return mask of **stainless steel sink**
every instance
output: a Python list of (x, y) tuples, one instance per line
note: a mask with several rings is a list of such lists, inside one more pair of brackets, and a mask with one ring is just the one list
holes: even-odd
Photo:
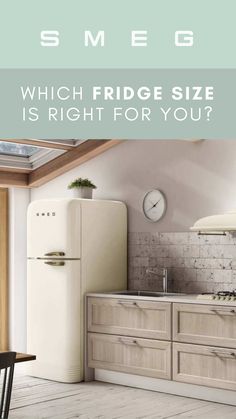
[(167, 293), (163, 292), (147, 291), (133, 291), (126, 290), (122, 291), (112, 292), (111, 294), (119, 295), (136, 296), (144, 296), (149, 297), (147, 296), (153, 297), (157, 297), (172, 296), (176, 296), (187, 295), (183, 293), (173, 293), (169, 292)]

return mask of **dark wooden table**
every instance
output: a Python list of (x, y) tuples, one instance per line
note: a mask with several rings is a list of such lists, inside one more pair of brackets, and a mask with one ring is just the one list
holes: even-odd
[(17, 353), (16, 358), (15, 364), (16, 363), (18, 363), (31, 361), (36, 360), (36, 356), (34, 355), (22, 353)]
[[(36, 360), (36, 356), (34, 355), (22, 353), (17, 353), (16, 358), (15, 364), (16, 363), (18, 363), (31, 361)], [(0, 351), (0, 353), (2, 352), (6, 352), (4, 351)]]

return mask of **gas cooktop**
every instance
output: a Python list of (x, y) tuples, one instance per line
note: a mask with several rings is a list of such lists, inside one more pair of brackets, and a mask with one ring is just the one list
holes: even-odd
[(232, 290), (234, 291), (220, 291), (214, 294), (210, 293), (203, 293), (198, 295), (197, 299), (207, 300), (220, 301), (226, 301), (224, 302), (231, 301), (236, 301), (236, 290)]

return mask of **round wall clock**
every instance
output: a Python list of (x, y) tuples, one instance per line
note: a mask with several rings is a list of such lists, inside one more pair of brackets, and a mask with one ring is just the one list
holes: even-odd
[(164, 195), (161, 191), (155, 189), (146, 193), (146, 194), (143, 200), (143, 210), (145, 217), (149, 220), (153, 222), (157, 222), (158, 221), (164, 216), (166, 209), (166, 199)]

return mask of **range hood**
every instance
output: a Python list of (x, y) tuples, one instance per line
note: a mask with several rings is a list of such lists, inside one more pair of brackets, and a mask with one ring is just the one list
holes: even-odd
[(213, 234), (217, 234), (224, 233), (227, 231), (236, 231), (236, 210), (232, 210), (224, 214), (214, 215), (202, 218), (196, 221), (192, 227), (189, 229), (192, 231), (196, 231), (203, 234), (206, 233)]

